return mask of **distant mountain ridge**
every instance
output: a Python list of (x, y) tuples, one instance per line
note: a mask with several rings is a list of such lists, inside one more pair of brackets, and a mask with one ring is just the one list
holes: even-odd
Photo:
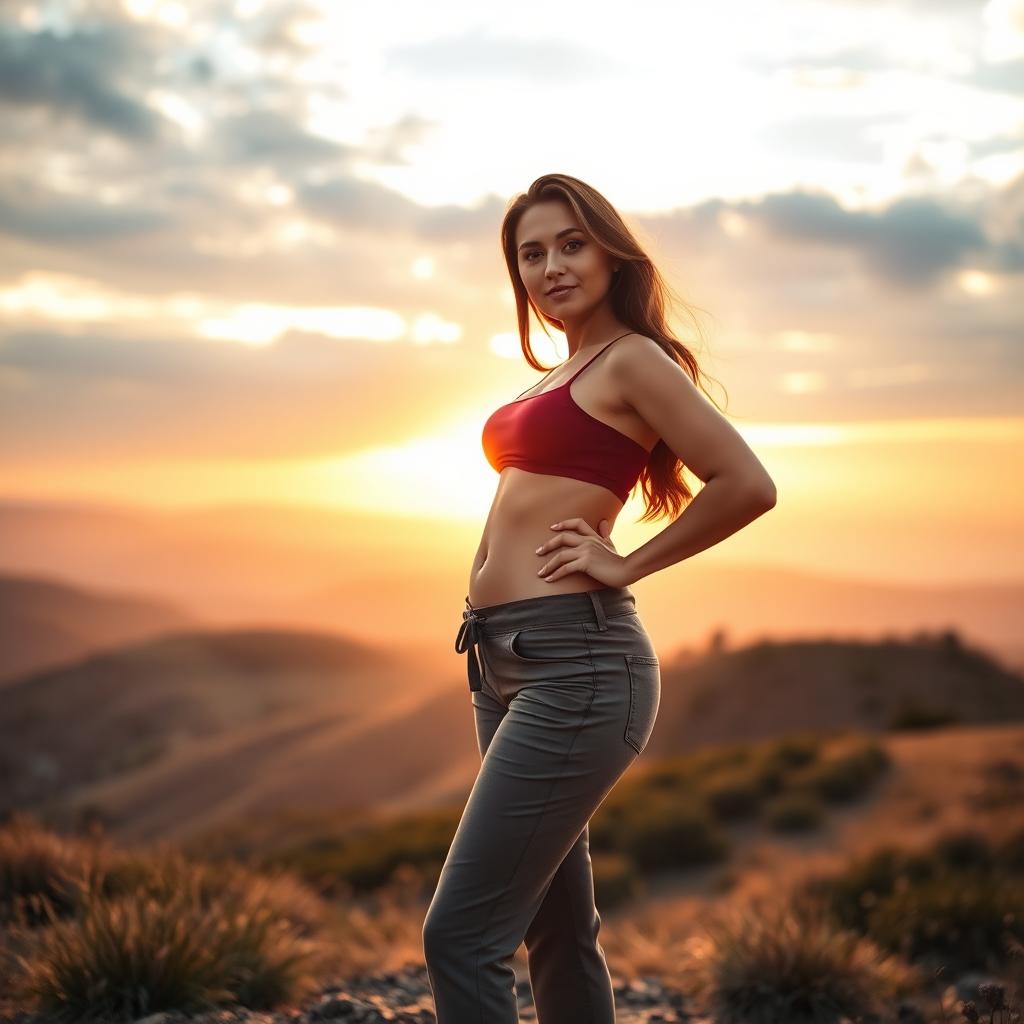
[(3, 574), (0, 578), (0, 686), (29, 672), (75, 660), (91, 652), (141, 640), (171, 630), (193, 627), (198, 624), (194, 615), (170, 601), (153, 595), (75, 585), (64, 581), (36, 576)]
[[(308, 758), (328, 736), (342, 737), (423, 698), (424, 690), (403, 686), (416, 667), (404, 659), (344, 637), (305, 632), (255, 629), (176, 633), (86, 657), (75, 664), (39, 672), (9, 684), (0, 703), (0, 730), (6, 741), (0, 753), (0, 773), (7, 779), (0, 801), (0, 810), (45, 806), (57, 808), (104, 793), (112, 808), (124, 800), (124, 819), (143, 829), (155, 811), (164, 827), (180, 808), (183, 823), (197, 817), (202, 804), (236, 799), (245, 790), (261, 792), (275, 781), (274, 759)], [(312, 769), (303, 778), (311, 791), (327, 789)], [(363, 803), (352, 786), (342, 802)]]
[[(0, 753), (0, 768), (8, 781), (2, 810), (41, 807), (70, 816), (88, 808), (98, 812), (121, 839), (184, 838), (198, 830), (250, 815), (289, 809), (404, 808), (449, 804), (466, 797), (479, 765), (472, 708), (462, 672), (426, 680), (413, 660), (341, 636), (261, 629), (171, 634), (33, 676), (8, 687), (0, 707), (0, 733), (10, 738)], [(805, 731), (884, 730), (901, 709), (917, 707), (949, 714), (968, 725), (1024, 720), (1024, 679), (962, 645), (950, 634), (913, 643), (777, 642), (662, 663), (662, 704), (645, 758), (688, 752), (702, 746)]]
[[(255, 623), (344, 633), (413, 652), (440, 667), (460, 624), (468, 572), (478, 538), (477, 527), (444, 519), (419, 519), (328, 508), (255, 505), (169, 509), (48, 501), (22, 502), (0, 501), (0, 571), (78, 581), (83, 586), (143, 593), (172, 602), (209, 626), (246, 626)], [(709, 636), (723, 630), (740, 645), (767, 636), (786, 639), (839, 635), (871, 638), (949, 628), (999, 654), (1008, 665), (1024, 669), (1020, 624), (1024, 619), (1024, 577), (1001, 580), (884, 578), (885, 560), (865, 557), (862, 573), (847, 574), (787, 563), (784, 550), (771, 561), (729, 559), (726, 544), (635, 583), (639, 609), (659, 651), (704, 647)], [(630, 546), (629, 522), (616, 526), (615, 542), (622, 551)], [(1021, 563), (1015, 549), (1008, 549), (1007, 564)]]

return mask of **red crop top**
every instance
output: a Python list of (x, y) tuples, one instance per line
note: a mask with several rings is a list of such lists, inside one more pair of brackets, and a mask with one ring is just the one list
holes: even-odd
[(566, 382), (551, 390), (503, 405), (488, 418), (483, 428), (482, 443), (488, 462), (498, 472), (509, 466), (535, 473), (576, 479), (600, 485), (612, 491), (624, 504), (647, 462), (650, 454), (641, 444), (583, 410), (571, 396), (571, 383), (612, 344), (617, 338), (607, 344)]

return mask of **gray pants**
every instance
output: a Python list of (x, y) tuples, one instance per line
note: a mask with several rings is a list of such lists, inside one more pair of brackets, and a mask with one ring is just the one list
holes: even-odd
[(424, 954), (439, 1024), (516, 1024), (518, 1017), (512, 960), (522, 941), (526, 942), (531, 983), (539, 1024), (614, 1024), (615, 1012), (611, 980), (598, 935), (601, 921), (595, 905), (587, 823), (622, 774), (644, 749), (653, 729), (660, 700), (660, 669), (653, 645), (635, 609), (635, 597), (629, 588), (601, 588), (581, 593), (548, 595), (473, 609), (468, 600), (455, 650), (468, 653), (471, 698), (481, 762), (422, 927)]

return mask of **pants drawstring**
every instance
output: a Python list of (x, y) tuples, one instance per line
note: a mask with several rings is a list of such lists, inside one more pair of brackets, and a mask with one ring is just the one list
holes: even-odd
[(467, 594), (466, 599), (467, 608), (463, 612), (463, 620), (456, 639), (455, 648), (456, 653), (467, 653), (469, 691), (480, 691), (482, 687), (482, 676), (478, 646), (480, 642), (479, 628), (486, 620), (486, 616), (479, 615), (472, 607)]
[[(480, 650), (481, 628), (487, 617), (479, 614), (472, 606), (467, 594), (465, 601), (467, 606), (463, 613), (463, 621), (458, 632), (455, 644), (455, 652), (467, 654), (467, 672), (470, 691), (480, 691), (482, 687), (482, 656)], [(604, 607), (596, 591), (592, 590), (587, 592), (593, 607), (599, 632), (608, 628)]]

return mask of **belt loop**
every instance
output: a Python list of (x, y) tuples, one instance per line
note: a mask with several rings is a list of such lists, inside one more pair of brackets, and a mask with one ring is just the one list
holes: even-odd
[(607, 622), (602, 602), (595, 590), (590, 590), (588, 593), (594, 608), (599, 631), (605, 631), (607, 628)]

